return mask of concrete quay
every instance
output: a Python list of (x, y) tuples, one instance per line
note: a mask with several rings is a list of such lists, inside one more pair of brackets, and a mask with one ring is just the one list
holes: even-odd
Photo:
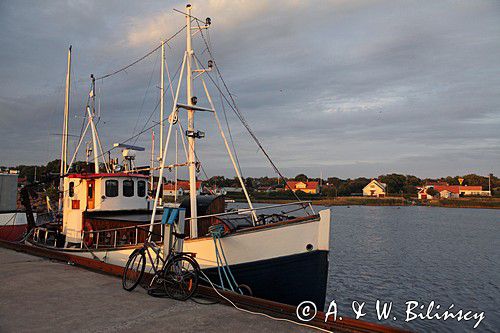
[(319, 332), (317, 330), (242, 312), (232, 307), (219, 304), (203, 305), (190, 301), (182, 302), (164, 298), (150, 297), (141, 287), (130, 293), (123, 290), (119, 278), (94, 272), (78, 267), (6, 249), (0, 247), (0, 332), (173, 332)]

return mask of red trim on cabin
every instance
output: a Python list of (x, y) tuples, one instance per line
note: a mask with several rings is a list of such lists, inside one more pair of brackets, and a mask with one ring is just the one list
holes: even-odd
[(138, 178), (150, 178), (146, 175), (133, 173), (127, 173), (121, 172), (119, 173), (106, 173), (78, 174), (71, 174), (66, 177), (71, 178), (92, 179), (100, 178), (111, 177), (117, 178), (116, 177)]

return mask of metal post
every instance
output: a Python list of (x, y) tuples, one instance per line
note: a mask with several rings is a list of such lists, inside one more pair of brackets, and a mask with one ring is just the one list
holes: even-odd
[(162, 155), (163, 149), (163, 143), (164, 121), (164, 78), (165, 56), (165, 44), (163, 40), (161, 43), (161, 60), (160, 83), (160, 141), (159, 148), (160, 146), (159, 154), (159, 158), (160, 160)]
[(177, 168), (178, 162), (178, 131), (176, 128), (175, 143), (175, 162), (174, 175), (175, 179), (174, 180), (174, 202), (177, 203), (177, 195), (178, 187), (177, 189), (178, 183), (178, 172)]
[(154, 188), (154, 144), (155, 146), (154, 140), (155, 142), (154, 130), (152, 130), (152, 135), (151, 152), (150, 171), (150, 190), (151, 194)]
[(95, 114), (95, 78), (93, 74), (91, 74), (91, 79), (92, 83), (90, 97), (91, 95), (92, 104), (91, 102), (92, 107), (92, 111), (90, 110), (90, 106), (86, 107), (89, 115), (89, 121), (91, 125), (92, 135), (93, 146), (94, 164), (94, 169), (96, 174), (99, 173), (98, 153), (97, 146), (97, 136), (95, 124), (93, 120), (93, 118)]
[[(191, 238), (197, 238), (197, 209), (196, 186), (196, 171), (195, 142), (195, 138), (192, 136), (188, 136), (188, 157), (189, 169), (190, 191), (190, 212), (191, 216), (190, 225)], [(186, 9), (187, 13), (186, 18), (186, 57), (187, 55), (186, 88), (187, 104), (192, 107), (193, 104), (192, 99), (193, 95), (192, 88), (192, 63), (193, 57), (191, 23), (191, 5), (187, 4)], [(191, 109), (187, 111), (188, 115), (188, 131), (193, 134), (194, 130), (194, 110)]]
[(114, 246), (116, 249), (117, 241), (117, 230), (115, 230), (114, 233)]

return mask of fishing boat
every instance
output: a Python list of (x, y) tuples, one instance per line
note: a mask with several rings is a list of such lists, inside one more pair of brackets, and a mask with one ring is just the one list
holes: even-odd
[[(96, 79), (104, 79), (119, 71), (96, 78), (92, 74), (89, 101), (86, 106), (87, 121), (73, 156), (68, 163), (68, 136), (71, 46), (68, 53), (68, 62), (61, 156), (59, 211), (61, 219), (30, 228), (25, 238), (25, 244), (46, 250), (65, 254), (74, 261), (98, 269), (105, 266), (123, 268), (130, 254), (148, 238), (162, 243), (168, 232), (164, 225), (173, 219), (176, 226), (185, 236), (181, 244), (183, 251), (194, 253), (203, 272), (212, 280), (222, 282), (221, 265), (227, 266), (238, 286), (245, 285), (254, 296), (295, 306), (306, 300), (314, 302), (319, 309), (323, 309), (328, 275), (328, 255), (330, 247), (330, 209), (315, 212), (310, 202), (298, 201), (290, 204), (257, 206), (252, 203), (237, 161), (233, 145), (220, 122), (218, 112), (209, 91), (209, 83), (216, 87), (226, 105), (233, 110), (280, 177), (284, 178), (259, 141), (238, 109), (225, 83), (205, 37), (205, 31), (210, 28), (211, 22), (209, 18), (201, 20), (191, 14), (192, 7), (188, 4), (182, 14), (185, 18), (186, 41), (176, 89), (172, 89), (172, 111), (164, 116), (165, 41), (155, 50), (161, 50), (162, 55), (160, 91), (160, 153), (158, 166), (151, 165), (147, 175), (134, 165), (135, 154), (145, 149), (122, 142), (114, 144), (112, 148), (122, 150), (123, 166), (103, 151), (95, 119)], [(200, 113), (207, 114), (214, 119), (246, 201), (246, 208), (228, 209), (223, 195), (201, 195), (197, 193), (197, 180), (201, 165), (196, 148), (197, 141), (204, 138), (204, 133), (195, 128), (195, 116)], [(161, 194), (166, 170), (185, 168), (189, 171), (189, 196), (174, 203), (164, 203)], [(91, 129), (93, 164), (92, 169), (76, 171), (73, 166), (84, 136)], [(186, 150), (186, 161), (180, 164), (176, 153), (174, 163), (168, 165), (167, 160), (172, 158), (172, 138), (177, 126)], [(194, 36), (201, 36), (210, 57), (205, 66), (194, 51), (192, 40)], [(217, 239), (213, 232), (213, 225), (223, 228)], [(163, 127), (169, 128), (164, 139)], [(153, 176), (158, 171), (157, 182)], [(222, 264), (220, 250), (224, 256)]]

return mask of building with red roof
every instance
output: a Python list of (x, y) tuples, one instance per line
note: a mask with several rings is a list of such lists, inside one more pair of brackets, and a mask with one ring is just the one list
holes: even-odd
[[(432, 199), (437, 197), (442, 198), (458, 198), (464, 196), (491, 196), (491, 192), (486, 190), (482, 190), (482, 186), (454, 185), (425, 185), (418, 193), (418, 198), (423, 200), (428, 199)], [(436, 194), (432, 195), (428, 193), (429, 189), (433, 189), (439, 193), (439, 195)]]
[[(190, 190), (190, 185), (189, 181), (187, 181), (179, 180), (176, 187), (176, 184), (172, 182), (164, 184), (163, 187), (163, 194), (166, 196), (174, 196), (175, 194), (175, 190), (177, 187), (177, 195), (180, 196), (189, 194)], [(202, 185), (202, 181), (197, 181), (196, 184), (196, 190), (197, 194), (200, 194), (201, 192)]]
[(311, 194), (315, 194), (319, 193), (320, 189), (319, 188), (319, 182), (315, 181), (287, 181), (287, 187), (285, 187), (285, 191), (291, 189), (293, 192), (300, 191)]

